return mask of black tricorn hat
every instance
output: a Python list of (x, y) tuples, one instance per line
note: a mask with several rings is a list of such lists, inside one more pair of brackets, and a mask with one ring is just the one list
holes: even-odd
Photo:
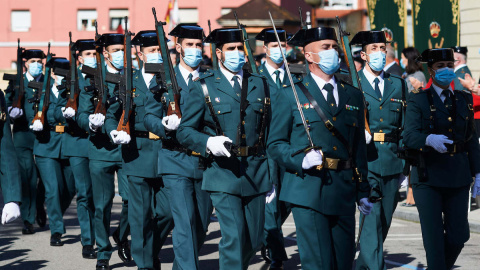
[[(265, 28), (254, 38), (257, 40), (264, 41), (264, 43), (274, 42), (278, 42), (277, 41), (274, 29), (272, 28)], [(281, 28), (277, 28), (277, 31), (280, 41), (286, 42), (287, 40), (287, 35), (285, 30)]]
[(116, 45), (118, 44), (123, 45), (124, 43), (124, 35), (122, 34), (112, 33), (108, 33), (106, 34), (102, 34), (102, 36), (94, 43), (97, 45), (105, 47), (112, 45)]
[(211, 32), (204, 40), (205, 43), (209, 43), (222, 44), (236, 42), (244, 42), (244, 40), (242, 30), (235, 28), (228, 28), (224, 29), (216, 29)]
[(422, 52), (421, 56), (416, 60), (419, 62), (424, 62), (422, 63), (432, 64), (436, 62), (443, 61), (454, 61), (454, 58), (453, 49), (449, 48), (440, 48), (438, 49), (428, 49)]
[(28, 59), (35, 58), (42, 58), (40, 59), (46, 58), (46, 56), (42, 50), (36, 49), (28, 49), (30, 50), (25, 50), (22, 55), (22, 57), (28, 60)]
[(374, 43), (387, 43), (387, 40), (384, 31), (360, 31), (354, 36), (350, 42), (350, 45), (359, 45), (363, 46)]
[(156, 30), (145, 30), (143, 31), (138, 32), (132, 40), (132, 45), (138, 45), (141, 47), (159, 46)]
[(53, 57), (46, 63), (46, 67), (49, 67), (54, 69), (57, 68), (61, 68), (67, 70), (69, 70), (70, 66), (70, 64), (69, 60), (63, 57)]
[(333, 40), (337, 41), (337, 35), (335, 29), (330, 27), (316, 27), (318, 28), (303, 29), (299, 30), (288, 42), (289, 45), (303, 47), (312, 42), (324, 40)]
[(193, 24), (178, 24), (169, 34), (169, 35), (181, 38), (198, 39), (203, 40), (205, 37), (203, 30), (199, 25)]
[(454, 52), (460, 53), (465, 55), (466, 56), (468, 52), (468, 48), (467, 47), (455, 46), (456, 47), (451, 47), (451, 50), (452, 48)]
[(76, 50), (80, 52), (87, 50), (95, 50), (95, 41), (92, 39), (78, 39), (74, 44), (73, 49)]

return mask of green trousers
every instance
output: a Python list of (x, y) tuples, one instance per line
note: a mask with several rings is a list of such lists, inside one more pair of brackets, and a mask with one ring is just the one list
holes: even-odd
[(113, 248), (109, 240), (112, 203), (115, 195), (115, 171), (117, 174), (119, 192), (122, 197), (123, 205), (120, 220), (120, 241), (126, 241), (129, 233), (128, 216), (126, 204), (128, 204), (128, 187), (126, 184), (126, 176), (123, 174), (121, 162), (113, 162), (94, 160), (89, 160), (89, 166), (92, 182), (93, 201), (95, 210), (94, 215), (94, 222), (95, 238), (98, 250), (97, 253), (97, 259), (100, 260), (104, 259), (109, 260), (113, 251)]
[(292, 205), (292, 211), (296, 225), (297, 243), (301, 261), (302, 269), (330, 270), (334, 269), (343, 270), (351, 270), (355, 253), (355, 216), (341, 216), (325, 215), (312, 209), (295, 205)]
[(63, 220), (63, 215), (75, 194), (75, 183), (69, 162), (65, 159), (46, 158), (44, 157), (36, 156), (36, 162), (45, 187), (45, 201), (51, 234), (58, 233), (63, 234), (66, 232)]
[(69, 157), (69, 160), (75, 181), (77, 208), (77, 214), (81, 232), (81, 240), (82, 246), (95, 244), (95, 234), (93, 224), (94, 214), (94, 210), (92, 188), (92, 182), (90, 174), (88, 158), (82, 157)]
[(421, 226), (423, 242), (426, 253), (428, 269), (441, 270), (450, 270), (470, 236), (468, 218), (469, 185), (464, 187), (456, 188), (451, 188), (435, 187), (424, 184), (414, 184), (412, 188), (415, 201), (419, 214)]
[(260, 194), (253, 196), (244, 197), (220, 192), (211, 192), (210, 194), (215, 211), (220, 225), (221, 235), (219, 246), (219, 253), (220, 257), (219, 261), (220, 269), (237, 269), (242, 270), (247, 269), (250, 261), (262, 244), (265, 209), (265, 194)]
[(129, 207), (129, 217), (131, 229), (131, 250), (133, 259), (139, 269), (153, 269), (153, 257), (157, 256), (174, 225), (169, 203), (161, 178), (147, 178), (132, 176), (128, 176), (129, 190), (130, 194)]
[(36, 206), (37, 188), (37, 183), (38, 179), (37, 168), (34, 161), (33, 150), (28, 148), (18, 147), (17, 146), (16, 151), (20, 168), (20, 173), (22, 185), (22, 199), (20, 207), (21, 212), (21, 216), (24, 222), (28, 222), (31, 224), (35, 223)]
[(210, 195), (205, 191), (201, 189), (202, 183), (202, 179), (193, 179), (177, 175), (163, 175), (162, 179), (166, 188), (175, 226), (172, 233), (173, 248), (178, 269), (199, 269), (198, 253), (204, 242), (210, 220), (210, 216), (213, 210)]
[[(360, 242), (360, 253), (356, 263), (355, 269), (386, 270), (386, 265), (384, 260), (383, 247), (383, 243), (386, 238), (392, 221), (393, 215), (399, 200), (398, 183), (399, 175), (388, 176), (384, 177), (371, 172), (370, 171), (368, 177), (369, 182), (374, 181), (378, 183), (383, 195), (384, 196), (380, 202), (375, 203), (370, 214), (365, 217), (364, 225), (362, 231)], [(360, 215), (360, 221), (363, 217), (363, 214)]]

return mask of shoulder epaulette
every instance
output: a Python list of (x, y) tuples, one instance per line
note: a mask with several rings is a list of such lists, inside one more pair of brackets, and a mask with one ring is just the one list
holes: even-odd
[(404, 79), (400, 76), (395, 74), (391, 74), (390, 72), (390, 76), (398, 79), (402, 79), (402, 80)]
[(206, 71), (203, 73), (199, 74), (198, 80), (199, 79), (203, 79), (214, 75), (214, 73), (209, 70), (207, 71)]

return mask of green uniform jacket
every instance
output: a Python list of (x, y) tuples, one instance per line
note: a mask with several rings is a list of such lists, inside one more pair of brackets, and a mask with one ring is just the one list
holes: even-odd
[[(107, 133), (104, 125), (95, 132), (91, 131), (89, 127), (89, 115), (94, 113), (95, 109), (95, 105), (94, 101), (95, 97), (94, 91), (88, 92), (82, 90), (79, 98), (78, 115), (77, 122), (82, 129), (89, 132), (89, 138), (90, 142), (88, 150), (88, 155), (89, 159), (95, 160), (115, 162), (121, 162), (121, 155), (120, 146), (113, 143)], [(114, 93), (115, 85), (111, 83), (106, 83), (105, 85), (109, 90), (109, 97), (113, 97)], [(109, 106), (107, 105), (107, 111)]]
[[(158, 152), (161, 147), (161, 140), (151, 140), (147, 138), (140, 138), (135, 136), (135, 131), (140, 131), (147, 132), (144, 123), (146, 94), (150, 92), (145, 83), (142, 74), (139, 70), (133, 70), (132, 75), (132, 83), (135, 90), (133, 99), (134, 105), (129, 119), (131, 142), (126, 145), (121, 145), (122, 163), (122, 167), (125, 174), (139, 177), (152, 178), (158, 177), (157, 163), (158, 157)], [(112, 130), (116, 130), (123, 111), (121, 102), (116, 102), (109, 107), (105, 123), (105, 127), (108, 135)]]
[(472, 75), (470, 70), (469, 70), (468, 66), (464, 66), (456, 71), (455, 73), (457, 76), (458, 77), (454, 79), (454, 82), (455, 90), (469, 90), (465, 88), (464, 88), (460, 82), (459, 78), (465, 79), (465, 74), (467, 74), (467, 72), (470, 76)]
[(21, 186), (21, 179), (18, 160), (12, 138), (12, 133), (10, 127), (10, 117), (8, 116), (6, 104), (4, 95), (2, 91), (0, 91), (0, 103), (6, 114), (6, 121), (0, 121), (0, 186), (2, 190), (3, 199), (5, 204), (9, 202), (21, 202), (22, 197)]
[[(24, 98), (22, 101), (22, 108), (24, 113), (20, 118), (13, 120), (13, 139), (15, 147), (20, 147), (24, 148), (33, 149), (34, 145), (35, 136), (29, 127), (31, 123), (26, 119), (33, 119), (34, 115), (33, 104), (28, 102), (29, 99), (33, 98), (33, 96), (37, 94), (36, 89), (28, 88), (28, 80), (25, 74), (23, 75), (24, 83), (24, 92), (25, 90)], [(15, 96), (15, 94), (12, 90), (12, 92), (6, 94), (6, 100), (7, 106), (11, 106)], [(44, 76), (43, 73), (39, 78), (38, 82), (43, 82)]]
[[(457, 110), (456, 114), (455, 127), (452, 127), (453, 122), (448, 121), (449, 115), (448, 111), (433, 87), (422, 91), (412, 91), (409, 96), (406, 117), (404, 136), (404, 142), (406, 147), (413, 149), (420, 150), (423, 154), (425, 158), (427, 178), (425, 184), (439, 187), (461, 187), (470, 184), (474, 175), (480, 171), (480, 153), (478, 137), (473, 126), (470, 122), (473, 116), (473, 112), (469, 111), (473, 102), (471, 94), (463, 91), (455, 90), (455, 99), (457, 103)], [(439, 153), (432, 148), (426, 145), (426, 139), (429, 134), (442, 134), (454, 141), (465, 141), (466, 151), (451, 155), (447, 153)], [(430, 119), (431, 113), (428, 98), (431, 90), (433, 94), (433, 102), (436, 109), (434, 124), (434, 131), (429, 127), (433, 124)], [(416, 168), (412, 169), (412, 177), (411, 181), (413, 184), (418, 183), (418, 176)]]
[(325, 157), (345, 160), (349, 159), (348, 150), (337, 137), (333, 136), (297, 85), (303, 83), (315, 99), (326, 115), (353, 148), (352, 156), (360, 173), (364, 176), (362, 183), (355, 183), (352, 169), (338, 171), (323, 169), (319, 172), (312, 170), (302, 170), (302, 164), (305, 154), (301, 153), (292, 157), (292, 154), (309, 146), (309, 143), (291, 87), (283, 88), (272, 102), (272, 109), (273, 113), (268, 144), (268, 152), (280, 165), (286, 168), (286, 172), (282, 184), (280, 200), (307, 207), (328, 215), (355, 215), (355, 201), (368, 196), (370, 189), (366, 180), (367, 172), (367, 164), (364, 125), (364, 106), (362, 93), (352, 86), (337, 80), (339, 104), (336, 112), (333, 116), (326, 101), (310, 73), (300, 82), (295, 84), (305, 117), (310, 129), (310, 133), (314, 144), (322, 148)]
[[(184, 107), (181, 124), (177, 132), (177, 139), (181, 144), (205, 157), (211, 158), (211, 162), (204, 171), (202, 189), (209, 191), (215, 191), (244, 196), (251, 196), (269, 191), (271, 187), (269, 180), (269, 170), (266, 155), (251, 156), (242, 158), (210, 157), (206, 151), (207, 139), (215, 135), (215, 131), (209, 126), (215, 126), (206, 104), (200, 81), (196, 81), (189, 95), (188, 101)], [(200, 78), (205, 80), (214, 109), (224, 133), (235, 143), (237, 136), (237, 129), (240, 117), (240, 97), (234, 92), (233, 88), (220, 70), (205, 72)], [(247, 78), (248, 82), (247, 100), (249, 104), (246, 109), (245, 124), (246, 146), (253, 146), (258, 143), (261, 119), (263, 115), (263, 103), (265, 99), (265, 85), (268, 87), (263, 76), (253, 74)]]
[[(159, 153), (158, 164), (158, 168), (159, 174), (164, 175), (173, 174), (195, 179), (201, 179), (204, 171), (199, 169), (199, 157), (190, 156), (185, 153), (177, 151), (173, 151), (162, 148)], [(165, 140), (172, 140), (171, 144), (179, 144), (176, 138), (176, 132), (166, 132), (161, 121), (164, 116), (166, 116), (166, 104), (169, 104), (170, 100), (169, 95), (165, 93), (163, 95), (165, 104), (160, 101), (160, 95), (155, 95), (149, 91), (146, 102), (145, 127), (151, 132), (160, 136)], [(180, 109), (184, 110), (189, 96), (190, 90), (182, 76), (177, 65), (175, 68), (175, 74), (179, 87), (181, 88)], [(200, 69), (200, 76), (207, 70)]]
[[(368, 122), (373, 136), (373, 132), (382, 132), (388, 134), (398, 130), (398, 128), (403, 126), (402, 91), (404, 92), (404, 97), (408, 97), (408, 90), (405, 81), (399, 77), (384, 72), (384, 90), (382, 98), (380, 100), (365, 76), (363, 69), (358, 73), (365, 99), (368, 103)], [(372, 137), (372, 142), (367, 145), (368, 170), (379, 175), (384, 176), (399, 174), (403, 171), (403, 161), (397, 157), (398, 146), (403, 144), (400, 140), (399, 144), (392, 142), (374, 142)]]

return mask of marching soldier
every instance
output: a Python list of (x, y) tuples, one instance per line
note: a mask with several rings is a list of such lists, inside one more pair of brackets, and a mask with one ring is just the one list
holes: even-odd
[(356, 264), (356, 269), (386, 269), (383, 253), (383, 242), (386, 238), (399, 197), (398, 186), (405, 178), (402, 174), (403, 168), (403, 161), (397, 157), (397, 150), (401, 144), (400, 138), (403, 125), (403, 108), (408, 90), (405, 82), (402, 78), (384, 71), (386, 55), (386, 46), (387, 42), (383, 31), (363, 31), (357, 33), (350, 42), (351, 45), (362, 45), (361, 57), (366, 63), (364, 68), (358, 73), (368, 110), (367, 117), (371, 132), (365, 131), (367, 147), (368, 171), (368, 182), (373, 186), (378, 186), (383, 196), (382, 200), (374, 205), (371, 213), (365, 219), (360, 241), (360, 254)]
[(475, 177), (473, 196), (480, 196), (480, 153), (478, 139), (473, 123), (473, 111), (472, 98), (469, 92), (451, 89), (450, 85), (456, 76), (454, 72), (454, 55), (452, 49), (431, 49), (423, 52), (419, 60), (427, 64), (429, 73), (433, 81), (432, 86), (424, 91), (412, 91), (409, 96), (405, 122), (404, 141), (406, 148), (414, 151), (417, 162), (411, 173), (411, 181), (417, 208), (419, 213), (424, 247), (426, 252), (428, 269), (443, 270), (452, 268), (465, 243), (469, 238), (468, 210), (469, 192), (473, 177)]
[(304, 47), (305, 57), (308, 62), (310, 73), (299, 82), (295, 83), (299, 100), (296, 100), (292, 87), (283, 88), (274, 98), (272, 109), (273, 113), (268, 143), (268, 153), (278, 164), (286, 169), (279, 200), (291, 203), (297, 230), (297, 240), (302, 267), (306, 269), (351, 269), (355, 251), (355, 202), (358, 202), (360, 211), (367, 216), (373, 204), (368, 201), (369, 184), (366, 180), (367, 170), (366, 147), (364, 129), (364, 106), (362, 93), (357, 89), (337, 79), (334, 73), (339, 69), (337, 35), (333, 28), (321, 27), (298, 31), (289, 42), (290, 45)]
[[(199, 154), (191, 151), (179, 144), (174, 135), (181, 121), (176, 114), (167, 115), (167, 108), (171, 100), (168, 93), (164, 93), (163, 98), (148, 92), (146, 102), (145, 126), (151, 132), (159, 135), (162, 139), (162, 147), (159, 153), (158, 162), (158, 169), (166, 188), (175, 225), (172, 235), (176, 266), (180, 269), (199, 269), (198, 253), (204, 241), (208, 227), (212, 210), (212, 205), (209, 194), (201, 189), (203, 169), (199, 168), (204, 165), (199, 162)], [(181, 90), (180, 109), (184, 110), (189, 97), (189, 87), (193, 86), (193, 81), (206, 71), (200, 68), (201, 65), (204, 33), (202, 27), (189, 25), (179, 25), (168, 34), (177, 37), (176, 49), (180, 56), (180, 62), (174, 69), (177, 82)]]
[[(119, 227), (113, 234), (113, 238), (118, 246), (118, 255), (123, 262), (127, 262), (131, 261), (130, 247), (128, 241), (129, 228), (128, 221), (128, 187), (126, 177), (123, 171), (122, 167), (120, 146), (113, 143), (110, 139), (104, 126), (105, 116), (101, 113), (95, 113), (95, 98), (93, 92), (81, 91), (80, 96), (78, 113), (79, 115), (77, 120), (80, 127), (89, 131), (89, 166), (92, 183), (92, 191), (95, 210), (94, 220), (95, 238), (97, 245), (97, 269), (109, 269), (109, 261), (113, 248), (109, 240), (110, 230), (110, 222), (112, 203), (115, 193), (115, 172), (117, 176), (119, 193), (122, 198), (122, 208)], [(103, 34), (96, 45), (103, 47), (106, 66), (101, 68), (106, 68), (106, 73), (110, 73), (119, 74), (123, 67), (123, 50), (124, 36), (120, 34)], [(104, 87), (108, 87), (108, 96), (103, 98), (109, 99), (114, 96), (115, 83), (106, 83)], [(97, 67), (101, 64), (97, 62)]]
[(203, 41), (217, 44), (216, 54), (219, 60), (219, 70), (205, 72), (193, 85), (183, 111), (183, 116), (177, 134), (177, 139), (183, 146), (196, 152), (208, 159), (203, 176), (202, 189), (209, 192), (219, 221), (222, 237), (219, 244), (220, 260), (220, 269), (247, 269), (250, 260), (262, 243), (265, 211), (265, 193), (272, 188), (269, 178), (265, 147), (265, 135), (269, 125), (270, 99), (268, 84), (263, 76), (248, 73), (242, 70), (245, 60), (243, 32), (238, 29), (216, 29)]
[[(6, 90), (6, 103), (8, 107), (8, 111), (13, 127), (13, 140), (19, 163), (22, 188), (22, 202), (20, 206), (24, 227), (21, 234), (31, 234), (35, 233), (33, 225), (35, 221), (37, 194), (37, 183), (39, 177), (33, 155), (33, 150), (35, 138), (34, 134), (29, 128), (30, 124), (27, 119), (33, 119), (33, 106), (27, 101), (35, 96), (37, 90), (28, 87), (28, 82), (32, 81), (43, 82), (44, 77), (42, 73), (43, 67), (44, 52), (40, 50), (33, 49), (22, 52), (25, 60), (26, 71), (23, 77), (25, 94), (21, 104), (21, 108), (12, 108), (12, 104), (15, 97), (15, 91)], [(43, 210), (43, 204), (38, 207)], [(39, 225), (46, 225), (39, 221)], [(10, 83), (9, 88), (14, 87)], [(43, 202), (42, 198), (38, 201)]]
[[(165, 189), (159, 176), (157, 164), (159, 151), (162, 145), (158, 137), (147, 131), (144, 121), (146, 110), (146, 97), (150, 90), (148, 86), (152, 86), (151, 80), (155, 84), (154, 75), (145, 73), (145, 67), (140, 70), (132, 70), (132, 84), (134, 89), (133, 98), (134, 107), (129, 121), (130, 129), (130, 134), (122, 130), (116, 131), (122, 114), (122, 106), (117, 102), (108, 109), (105, 126), (114, 143), (121, 145), (123, 173), (127, 175), (129, 188), (129, 221), (131, 228), (131, 241), (132, 255), (138, 269), (160, 269), (160, 264), (158, 253), (173, 227), (173, 221), (169, 203)], [(143, 63), (159, 63), (161, 59), (157, 37), (155, 31), (139, 31), (132, 41), (132, 45), (139, 45)], [(155, 219), (152, 219), (153, 210), (151, 206), (155, 196)], [(155, 236), (160, 233), (159, 239)]]
[[(89, 143), (88, 136), (88, 132), (78, 126), (77, 120), (78, 115), (73, 107), (66, 107), (69, 94), (66, 90), (60, 92), (54, 115), (57, 122), (65, 123), (62, 133), (62, 152), (64, 156), (68, 158), (75, 181), (76, 194), (77, 198), (77, 214), (80, 226), (81, 233), (82, 253), (83, 258), (91, 259), (95, 259), (96, 255), (93, 246), (95, 242), (95, 238), (93, 224), (94, 212), (92, 188), (92, 181), (90, 176), (88, 154), (88, 147)], [(80, 63), (95, 61), (95, 46), (93, 38), (92, 40), (78, 40), (72, 49), (78, 51), (78, 58)], [(85, 84), (85, 80), (79, 68), (75, 66), (78, 73), (78, 78), (73, 78), (78, 81), (79, 91), (83, 91)], [(70, 91), (75, 91), (75, 89), (70, 89)], [(67, 84), (71, 82), (66, 81)]]
[[(262, 254), (266, 259), (267, 263), (270, 259), (270, 269), (282, 269), (284, 261), (288, 260), (285, 248), (283, 234), (281, 227), (291, 211), (289, 203), (279, 201), (278, 194), (280, 194), (281, 184), (284, 173), (284, 168), (279, 167), (270, 157), (268, 160), (270, 168), (270, 177), (273, 187), (271, 191), (267, 193), (265, 209), (265, 216), (264, 237), (262, 250)], [(259, 68), (259, 74), (264, 76), (267, 80), (272, 97), (276, 95), (278, 91), (285, 87), (290, 86), (290, 83), (285, 73), (284, 63), (281, 51), (286, 55), (286, 49), (287, 35), (285, 29), (277, 28), (282, 47), (279, 47), (273, 28), (265, 28), (256, 36), (256, 40), (264, 41), (264, 48), (266, 55), (266, 61)]]
[[(55, 81), (47, 86), (39, 101), (39, 110), (37, 115), (32, 115), (29, 120), (32, 124), (30, 127), (35, 133), (34, 153), (36, 162), (45, 187), (45, 200), (48, 215), (51, 234), (50, 246), (64, 246), (61, 237), (65, 232), (65, 227), (63, 219), (63, 215), (70, 204), (71, 200), (75, 195), (75, 184), (70, 164), (62, 150), (62, 143), (63, 129), (65, 122), (58, 122), (54, 117), (55, 107), (59, 97), (59, 90), (56, 88), (62, 84), (63, 77), (54, 73), (55, 68), (69, 70), (69, 62), (66, 58), (53, 57), (45, 65), (51, 69), (51, 74), (45, 74), (50, 77)], [(44, 122), (37, 118), (43, 111), (43, 106), (48, 106)], [(46, 91), (50, 91), (49, 95), (49, 99), (45, 99)]]
[(465, 75), (467, 74), (472, 75), (467, 65), (467, 57), (468, 49), (467, 47), (455, 46), (457, 47), (452, 47), (452, 48), (454, 52), (454, 71), (457, 77), (457, 78), (454, 79), (454, 85), (456, 90), (469, 90), (465, 88), (464, 88), (458, 78), (465, 79)]

